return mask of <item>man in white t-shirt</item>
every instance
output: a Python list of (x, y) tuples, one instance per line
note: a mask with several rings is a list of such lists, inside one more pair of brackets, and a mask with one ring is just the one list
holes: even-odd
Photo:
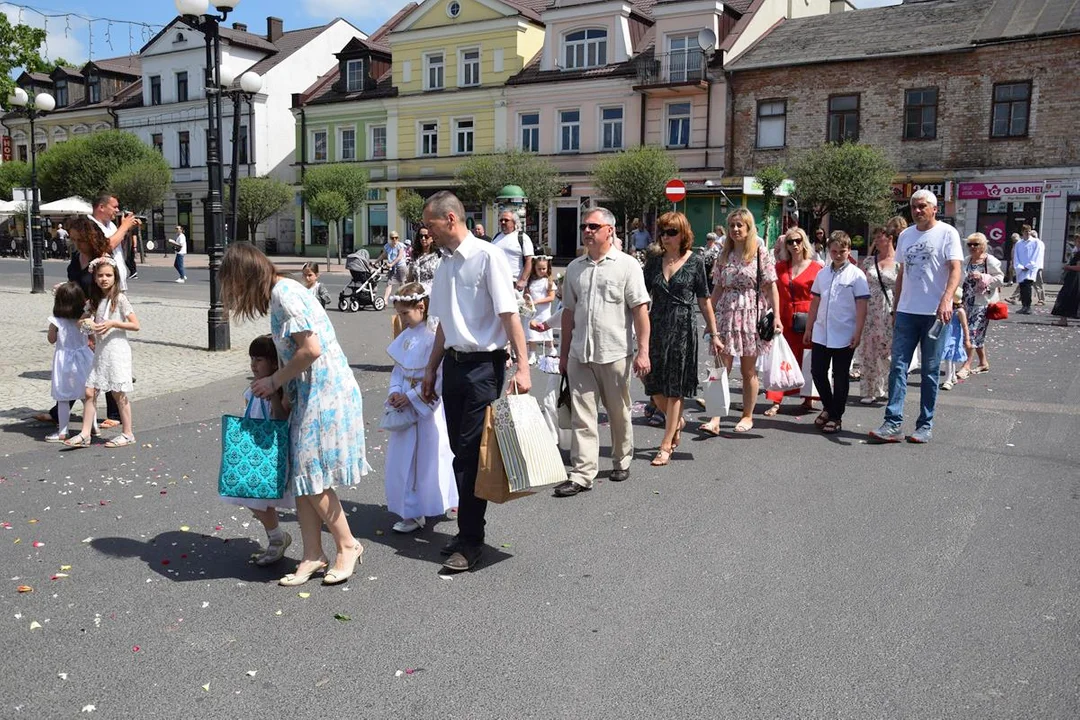
[(116, 197), (105, 192), (95, 199), (92, 212), (88, 217), (96, 223), (108, 240), (109, 250), (116, 263), (119, 286), (122, 292), (127, 292), (128, 271), (123, 249), (123, 242), (130, 230), (142, 223), (131, 213), (125, 213), (118, 228), (114, 221), (119, 213), (119, 204)]
[(506, 256), (512, 275), (515, 280), (514, 284), (516, 291), (523, 292), (527, 286), (531, 274), (532, 260), (534, 253), (534, 246), (528, 235), (517, 229), (517, 215), (510, 211), (500, 212), (499, 223), (500, 232), (492, 239), (492, 244), (501, 249)]
[(175, 227), (176, 237), (167, 241), (176, 248), (176, 256), (174, 262), (174, 266), (179, 276), (175, 283), (186, 283), (185, 261), (187, 250), (187, 242), (183, 227), (179, 225)]
[(895, 322), (889, 383), (889, 398), (883, 425), (869, 433), (872, 440), (889, 443), (900, 442), (908, 370), (916, 345), (921, 347), (921, 393), (920, 411), (915, 432), (906, 437), (909, 442), (920, 444), (930, 442), (937, 394), (942, 348), (952, 316), (953, 296), (961, 281), (962, 245), (958, 231), (950, 225), (936, 220), (937, 198), (931, 191), (922, 188), (911, 196), (910, 207), (914, 223), (899, 235), (896, 253), (897, 277), (894, 295)]

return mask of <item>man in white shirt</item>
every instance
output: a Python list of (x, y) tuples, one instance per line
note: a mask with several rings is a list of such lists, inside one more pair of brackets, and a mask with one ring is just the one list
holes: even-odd
[(118, 228), (114, 221), (119, 213), (119, 204), (116, 197), (105, 192), (95, 199), (92, 213), (88, 217), (96, 223), (108, 240), (109, 250), (116, 264), (119, 285), (122, 292), (127, 292), (128, 269), (123, 250), (123, 242), (130, 230), (142, 223), (131, 213), (125, 213)]
[(178, 272), (179, 278), (174, 282), (181, 283), (186, 283), (185, 260), (187, 252), (187, 242), (183, 227), (179, 225), (175, 227), (176, 237), (167, 241), (176, 248), (176, 257), (174, 261), (174, 268)]
[(1038, 280), (1044, 264), (1045, 246), (1030, 226), (1025, 224), (1021, 228), (1021, 239), (1013, 245), (1013, 264), (1020, 293), (1022, 307), (1018, 314), (1031, 314), (1032, 291)]
[(69, 244), (69, 232), (64, 228), (62, 223), (58, 223), (56, 231), (56, 239), (59, 244), (62, 251), (68, 255), (71, 255), (72, 249)]
[(492, 240), (492, 244), (504, 252), (514, 281), (513, 285), (516, 290), (523, 292), (528, 284), (531, 273), (532, 261), (534, 254), (534, 246), (528, 235), (517, 229), (517, 215), (509, 210), (500, 213), (499, 221), (500, 231)]
[(650, 325), (648, 310), (650, 301), (641, 266), (635, 258), (620, 251), (613, 244), (615, 218), (609, 210), (597, 207), (588, 211), (582, 224), (583, 244), (587, 252), (568, 265), (563, 286), (563, 302), (560, 369), (569, 379), (573, 428), (569, 479), (554, 488), (555, 496), (568, 497), (591, 489), (598, 471), (599, 453), (597, 401), (602, 402), (608, 413), (612, 438), (612, 469), (610, 480), (617, 482), (628, 479), (633, 452), (633, 433), (631, 421), (630, 372), (644, 378), (650, 371), (649, 347)]
[(906, 438), (911, 443), (922, 444), (930, 441), (937, 394), (942, 349), (947, 333), (943, 327), (951, 322), (953, 296), (961, 280), (962, 244), (955, 227), (936, 220), (937, 198), (931, 191), (922, 188), (911, 196), (910, 207), (915, 224), (904, 230), (898, 238), (896, 255), (897, 277), (894, 294), (895, 323), (889, 384), (889, 399), (882, 425), (868, 434), (876, 442), (894, 443), (900, 441), (908, 369), (916, 346), (921, 346), (921, 399), (916, 431)]
[(508, 340), (518, 362), (509, 392), (529, 393), (530, 372), (524, 334), (505, 254), (472, 235), (466, 225), (464, 207), (458, 198), (447, 190), (432, 194), (423, 207), (424, 225), (445, 254), (433, 281), (429, 313), (440, 320), (421, 390), (426, 401), (435, 399), (437, 371), (442, 366), (443, 403), (449, 439), (454, 456), (454, 471), (459, 491), (458, 534), (443, 550), (446, 570), (465, 571), (475, 566), (483, 553), (486, 501), (475, 497), (474, 491), (486, 408), (502, 393), (507, 358), (506, 347)]

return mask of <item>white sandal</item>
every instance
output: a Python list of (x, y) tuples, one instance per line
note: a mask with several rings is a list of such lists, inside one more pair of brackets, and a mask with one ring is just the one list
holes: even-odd
[(119, 448), (134, 444), (136, 441), (134, 436), (129, 436), (123, 433), (121, 433), (105, 443), (105, 448)]

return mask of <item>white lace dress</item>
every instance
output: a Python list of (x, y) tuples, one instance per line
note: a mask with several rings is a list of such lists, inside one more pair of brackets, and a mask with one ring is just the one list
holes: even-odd
[[(127, 336), (127, 331), (114, 328), (109, 330), (102, 336), (97, 336), (93, 364), (85, 385), (102, 391), (132, 393), (133, 387), (132, 351)], [(110, 301), (107, 297), (100, 302), (93, 316), (93, 322), (100, 323), (107, 319), (123, 321), (133, 313), (133, 308), (125, 294), (121, 293), (117, 296), (115, 308), (110, 310)]]

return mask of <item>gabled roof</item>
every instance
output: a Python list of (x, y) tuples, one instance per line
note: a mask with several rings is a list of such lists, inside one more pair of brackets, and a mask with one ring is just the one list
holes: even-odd
[[(741, 15), (746, 13), (754, 3), (754, 0), (722, 0), (725, 9), (731, 9)], [(650, 5), (671, 5), (689, 1), (687, 0), (653, 0)], [(639, 0), (643, 2), (646, 0)]]
[(346, 55), (350, 55), (373, 52), (389, 56), (391, 53), (391, 48), (372, 41), (370, 38), (366, 40), (358, 37), (353, 37), (342, 50), (334, 54), (339, 58)]
[(410, 1), (367, 38), (370, 43), (378, 44), (381, 47), (386, 47), (383, 43), (386, 36), (419, 5), (416, 2)]
[(68, 66), (58, 66), (49, 73), (50, 77), (54, 77), (60, 75), (68, 77), (82, 78), (82, 74), (79, 68)]
[[(736, 71), (819, 63), (862, 60), (884, 57), (929, 54), (971, 49), (979, 25), (998, 7), (1013, 4), (1012, 0), (927, 0), (892, 6), (865, 9), (782, 21), (735, 60), (727, 65), (727, 70)], [(1079, 0), (1047, 0), (1076, 4)]]
[(86, 67), (92, 65), (97, 67), (100, 71), (112, 74), (125, 75), (134, 78), (141, 77), (141, 58), (138, 54), (129, 55), (112, 58), (106, 58), (89, 61), (83, 69), (84, 72)]
[[(517, 13), (539, 25), (544, 25), (540, 15), (552, 0), (494, 0), (499, 3), (506, 6)], [(421, 0), (420, 4), (414, 4), (401, 14), (400, 18), (395, 17), (396, 21), (395, 26), (414, 16), (415, 11), (429, 0)]]
[[(274, 52), (277, 48), (263, 36), (245, 31), (236, 30), (222, 25), (219, 29), (220, 37), (234, 45), (247, 47), (268, 52)], [(140, 54), (144, 52), (178, 24), (185, 24), (181, 16), (175, 17), (147, 42), (140, 49)]]
[(981, 43), (1075, 32), (1080, 31), (1080, 3), (1076, 0), (1028, 0), (1022, 3), (996, 0), (988, 10), (974, 36), (974, 42)]
[(578, 70), (568, 70), (558, 69), (545, 71), (540, 69), (541, 54), (537, 54), (522, 70), (507, 80), (507, 85), (522, 85), (553, 82), (562, 82), (574, 80), (635, 76), (638, 71), (638, 64), (653, 58), (651, 53), (655, 40), (655, 30), (650, 26), (641, 37), (633, 50), (634, 56), (621, 63), (614, 63), (603, 66)]
[(270, 44), (273, 54), (261, 60), (249, 69), (263, 75), (312, 41), (334, 24), (340, 21), (340, 17), (335, 19), (324, 25), (285, 32), (274, 44)]

